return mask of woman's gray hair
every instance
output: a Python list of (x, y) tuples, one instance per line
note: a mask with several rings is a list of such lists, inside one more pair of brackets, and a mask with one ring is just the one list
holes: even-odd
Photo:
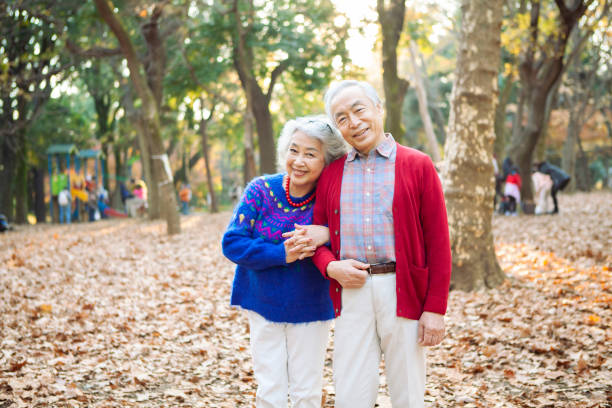
[(339, 158), (345, 154), (348, 150), (348, 146), (337, 129), (334, 127), (324, 115), (300, 117), (289, 121), (284, 125), (277, 143), (277, 165), (280, 171), (284, 171), (287, 153), (295, 132), (300, 131), (313, 138), (319, 140), (322, 144), (326, 165)]
[(331, 104), (336, 95), (341, 91), (349, 87), (356, 86), (363, 90), (366, 96), (372, 101), (375, 106), (383, 104), (378, 94), (373, 86), (367, 82), (354, 80), (344, 80), (333, 84), (329, 87), (324, 96), (325, 110), (330, 120), (335, 124), (335, 118), (332, 117), (331, 108)]

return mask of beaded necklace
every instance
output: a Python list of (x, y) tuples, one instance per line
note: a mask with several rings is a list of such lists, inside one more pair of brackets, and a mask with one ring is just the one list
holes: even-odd
[(294, 202), (290, 197), (289, 190), (290, 178), (288, 175), (287, 178), (285, 185), (285, 195), (288, 202), (292, 207), (301, 207), (309, 203), (314, 200), (316, 193), (313, 193), (310, 197), (303, 201), (299, 203)]

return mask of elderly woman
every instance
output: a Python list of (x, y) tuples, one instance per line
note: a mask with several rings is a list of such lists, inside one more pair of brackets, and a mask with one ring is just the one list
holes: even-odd
[(294, 230), (294, 224), (311, 224), (316, 183), (324, 167), (346, 152), (346, 146), (340, 134), (330, 126), (324, 117), (305, 117), (289, 121), (284, 127), (278, 142), (278, 163), (284, 172), (257, 178), (249, 184), (234, 211), (233, 217), (224, 235), (222, 243), (224, 255), (237, 265), (232, 289), (231, 304), (247, 310), (250, 327), (251, 350), (255, 375), (258, 385), (256, 400), (256, 407), (286, 407), (288, 393), (294, 407), (320, 407), (321, 402), (323, 366), (330, 322), (334, 315), (328, 292), (328, 284), (308, 258), (327, 238), (323, 237), (320, 241), (296, 244), (297, 236), (288, 240), (283, 240), (283, 234)]

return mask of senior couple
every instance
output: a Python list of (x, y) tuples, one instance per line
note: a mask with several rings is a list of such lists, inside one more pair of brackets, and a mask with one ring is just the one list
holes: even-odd
[(447, 217), (441, 185), (431, 160), (424, 154), (396, 143), (390, 134), (384, 132), (381, 100), (372, 86), (364, 82), (346, 80), (331, 86), (325, 95), (325, 108), (328, 117), (306, 117), (289, 121), (284, 127), (278, 142), (278, 158), (282, 173), (257, 178), (248, 185), (223, 238), (223, 253), (237, 265), (230, 302), (248, 312), (254, 373), (258, 384), (256, 407), (286, 407), (288, 395), (293, 407), (321, 407), (323, 367), (331, 320), (336, 317), (333, 362), (336, 408), (370, 408), (375, 405), (379, 383), (379, 359), (384, 355), (387, 380), (393, 407), (422, 407), (424, 403), (426, 368), (425, 348), (442, 342), (451, 268)]

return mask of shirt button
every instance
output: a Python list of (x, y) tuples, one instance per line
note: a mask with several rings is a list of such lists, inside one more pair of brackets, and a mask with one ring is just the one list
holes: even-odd
[(337, 214), (338, 213), (338, 209), (334, 209), (334, 214)]
[(370, 246), (368, 246), (367, 249), (370, 250), (373, 248)]
[(340, 234), (339, 233), (338, 230), (335, 230), (334, 233), (336, 235)]
[(368, 222), (371, 220), (368, 218), (366, 218), (365, 221)]
[(366, 192), (365, 195), (369, 197), (370, 193), (368, 192)]
[(335, 309), (335, 312), (338, 313), (338, 309)]
[[(339, 288), (336, 288), (336, 292), (339, 292)], [(337, 312), (337, 309), (336, 310)]]

